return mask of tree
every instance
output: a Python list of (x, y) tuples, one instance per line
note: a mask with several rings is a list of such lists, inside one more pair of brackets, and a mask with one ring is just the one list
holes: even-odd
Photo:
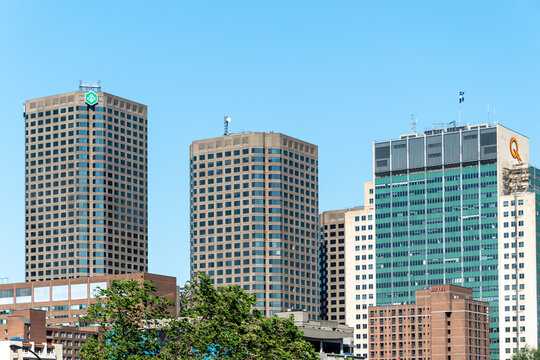
[(264, 318), (259, 310), (254, 310), (255, 296), (248, 294), (236, 285), (230, 285), (216, 289), (208, 276), (200, 273), (187, 283), (185, 295), (181, 299), (180, 315), (177, 319), (166, 310), (173, 304), (168, 300), (154, 294), (157, 288), (151, 283), (146, 281), (140, 283), (134, 280), (122, 281), (113, 281), (109, 289), (101, 290), (96, 304), (92, 305), (84, 321), (99, 323), (104, 332), (98, 337), (90, 339), (83, 347), (81, 353), (84, 359), (96, 360), (109, 359), (131, 359), (136, 360), (150, 358), (175, 359), (288, 360), (314, 360), (318, 358), (311, 344), (302, 339), (302, 332), (296, 327), (292, 318), (280, 318), (276, 316)]
[(256, 302), (254, 295), (250, 295), (236, 285), (224, 286), (218, 289), (213, 286), (209, 277), (200, 272), (193, 280), (188, 282), (186, 286), (186, 296), (181, 300), (182, 308), (181, 315), (190, 320), (190, 329), (180, 341), (193, 350), (191, 357), (201, 359), (213, 358), (218, 359), (237, 359), (270, 360), (319, 359), (310, 343), (302, 339), (302, 332), (295, 326), (292, 316), (288, 318), (280, 318), (276, 316), (264, 318), (259, 310), (252, 310)]
[(157, 288), (151, 281), (139, 282), (135, 280), (127, 280), (123, 281), (113, 280), (108, 289), (99, 289), (96, 298), (97, 303), (90, 305), (87, 315), (82, 320), (86, 322), (99, 324), (100, 328), (100, 335), (96, 337), (90, 337), (81, 349), (81, 354), (84, 359), (98, 360), (113, 359), (146, 359), (159, 354), (161, 347), (158, 328), (163, 320), (172, 319), (173, 315), (168, 310), (174, 305), (170, 300), (154, 294)]
[(526, 347), (522, 348), (519, 353), (517, 353), (512, 356), (512, 360), (540, 360), (540, 349), (538, 349), (526, 346)]
[(302, 332), (300, 332), (294, 323), (293, 316), (286, 318), (280, 318), (276, 316), (269, 318), (264, 318), (260, 314), (253, 319), (253, 324), (252, 331), (247, 334), (244, 341), (250, 355), (249, 359), (283, 359), (287, 360), (304, 359), (318, 359), (312, 345), (308, 342), (302, 339)]

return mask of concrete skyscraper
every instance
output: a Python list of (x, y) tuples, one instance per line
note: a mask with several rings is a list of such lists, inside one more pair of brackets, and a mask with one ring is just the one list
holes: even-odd
[(25, 143), (26, 277), (27, 281), (81, 277), (148, 271), (147, 204), (147, 109), (145, 105), (103, 92), (98, 86), (68, 93), (27, 100), (24, 109), (26, 145)]
[(525, 345), (537, 347), (539, 343), (538, 317), (540, 292), (538, 273), (540, 268), (539, 225), (539, 171), (529, 165), (529, 139), (500, 125), (478, 125), (429, 130), (424, 133), (402, 135), (399, 139), (374, 143), (375, 221), (376, 249), (376, 305), (412, 303), (416, 291), (440, 284), (452, 284), (472, 288), (475, 299), (489, 302), (490, 334), (490, 355), (492, 359), (510, 359), (513, 353)]
[(191, 275), (201, 271), (211, 276), (216, 286), (236, 284), (257, 297), (257, 307), (267, 316), (290, 309), (304, 309), (312, 320), (318, 318), (318, 238), (317, 234), (318, 214), (318, 150), (317, 146), (277, 133), (250, 132), (194, 141), (190, 147)]

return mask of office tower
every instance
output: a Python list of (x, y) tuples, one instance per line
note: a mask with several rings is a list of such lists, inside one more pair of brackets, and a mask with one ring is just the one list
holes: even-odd
[(355, 355), (368, 357), (368, 306), (375, 306), (375, 251), (374, 208), (374, 193), (373, 182), (366, 182), (364, 186), (364, 198), (365, 206), (323, 212), (320, 216), (320, 248), (319, 257), (320, 279), (320, 308), (322, 320), (336, 321), (354, 328), (354, 339), (353, 350)]
[(454, 360), (489, 360), (489, 320), (488, 303), (473, 300), (471, 289), (453, 285), (433, 285), (429, 289), (416, 291), (416, 303), (370, 307), (369, 312), (370, 338), (369, 343), (370, 352), (369, 359), (378, 360), (409, 359)]
[(399, 139), (374, 143), (374, 162), (376, 237), (376, 300), (378, 305), (414, 302), (414, 291), (436, 284), (454, 284), (472, 288), (475, 299), (490, 302), (490, 354), (493, 359), (509, 359), (515, 351), (525, 345), (538, 346), (538, 328), (537, 322), (538, 300), (537, 268), (540, 257), (537, 240), (538, 224), (535, 216), (539, 208), (536, 198), (539, 193), (537, 170), (529, 166), (529, 139), (500, 125), (487, 124), (430, 130), (424, 133), (403, 135)]
[(376, 305), (375, 298), (375, 226), (374, 191), (373, 182), (365, 182), (364, 187), (364, 206), (345, 212), (345, 304), (346, 324), (354, 329), (354, 355), (361, 356), (367, 359), (369, 354), (368, 307)]
[(311, 319), (317, 319), (319, 310), (317, 258), (318, 242), (317, 238), (318, 212), (318, 151), (317, 146), (277, 133), (251, 132), (195, 141), (190, 146), (191, 273), (204, 272), (211, 276), (216, 286), (235, 284), (256, 296), (258, 308), (267, 316), (290, 309), (304, 309)]
[[(499, 330), (501, 359), (509, 359), (512, 354), (526, 345), (538, 347), (540, 343), (538, 320), (538, 312), (540, 308), (539, 286), (540, 254), (538, 236), (540, 229), (538, 215), (540, 211), (540, 171), (524, 161), (504, 168), (502, 176), (502, 193), (499, 197), (499, 239), (498, 244), (499, 254), (498, 258), (499, 280)], [(528, 146), (520, 152), (524, 150), (528, 151)]]
[(24, 107), (26, 142), (25, 146), (26, 216), (26, 281), (72, 278), (148, 271), (147, 224), (147, 106), (103, 92), (99, 87), (82, 88), (78, 91), (27, 100)]
[(327, 211), (320, 214), (319, 218), (320, 234), (320, 300), (320, 316), (322, 320), (330, 320), (345, 324), (345, 294), (346, 290), (345, 285), (345, 215), (347, 209)]

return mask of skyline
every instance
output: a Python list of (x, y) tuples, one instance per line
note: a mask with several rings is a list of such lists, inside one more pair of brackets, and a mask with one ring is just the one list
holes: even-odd
[[(91, 10), (81, 4), (55, 3), (0, 4), (0, 52), (11, 55), (0, 59), (4, 73), (5, 86), (0, 89), (0, 118), (5, 128), (1, 135), (2, 167), (11, 171), (1, 179), (2, 200), (1, 221), (5, 253), (11, 254), (0, 271), (0, 276), (15, 282), (24, 279), (24, 131), (21, 104), (27, 99), (76, 90), (78, 80), (101, 81), (104, 91), (149, 105), (149, 271), (177, 277), (180, 285), (189, 277), (189, 145), (191, 141), (223, 135), (223, 115), (231, 116), (230, 132), (274, 130), (319, 146), (320, 212), (363, 204), (363, 182), (372, 179), (372, 141), (389, 139), (410, 132), (410, 114), (419, 118), (418, 132), (430, 127), (430, 123), (458, 120), (458, 91), (466, 91), (461, 110), (462, 123), (487, 123), (487, 104), (496, 109), (496, 121), (531, 138), (531, 164), (539, 164), (540, 141), (533, 136), (539, 131), (534, 108), (539, 88), (540, 26), (537, 21), (540, 5), (532, 2), (507, 5), (484, 2), (475, 4), (390, 3), (381, 5), (346, 2), (340, 7), (322, 3), (287, 3), (169, 4), (168, 8), (132, 3), (129, 7), (97, 1)], [(99, 27), (80, 25), (99, 18)], [(15, 13), (25, 14), (25, 21), (16, 21)], [(98, 57), (93, 52), (111, 55)]]

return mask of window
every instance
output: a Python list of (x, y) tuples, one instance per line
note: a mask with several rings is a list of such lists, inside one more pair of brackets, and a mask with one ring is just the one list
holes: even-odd
[(98, 288), (103, 289), (107, 289), (107, 284), (106, 282), (102, 282), (100, 283), (91, 283), (90, 286), (90, 297), (93, 298), (96, 296), (97, 292), (96, 292)]
[(86, 299), (88, 296), (88, 292), (87, 285), (88, 284), (85, 283), (81, 284), (75, 284), (71, 285), (71, 299), (73, 300), (82, 299)]
[(48, 287), (37, 287), (35, 288), (34, 289), (34, 302), (45, 302), (50, 300), (50, 288)]
[(53, 286), (52, 289), (53, 292), (52, 299), (54, 301), (64, 300), (68, 300), (68, 285), (63, 285), (61, 286)]
[(32, 301), (32, 296), (31, 288), (22, 288), (20, 289), (16, 289), (16, 303), (28, 303)]
[(68, 311), (69, 309), (70, 308), (66, 305), (62, 305), (60, 306), (53, 306), (52, 309), (53, 312), (64, 311)]
[(11, 289), (7, 289), (9, 290), (0, 290), (0, 303), (1, 305), (8, 304), (12, 304), (13, 302), (13, 290)]

